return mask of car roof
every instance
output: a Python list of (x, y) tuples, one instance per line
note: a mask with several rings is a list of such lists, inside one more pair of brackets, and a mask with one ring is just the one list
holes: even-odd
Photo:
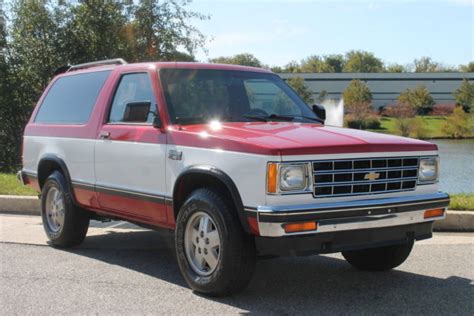
[(266, 69), (255, 67), (236, 65), (193, 62), (144, 62), (142, 63), (132, 63), (120, 65), (99, 65), (70, 71), (59, 74), (55, 77), (60, 77), (69, 76), (82, 73), (87, 73), (108, 70), (112, 70), (119, 69), (127, 71), (142, 70), (153, 68), (158, 70), (159, 69), (203, 69), (218, 70), (241, 71), (268, 73), (272, 73), (271, 71)]

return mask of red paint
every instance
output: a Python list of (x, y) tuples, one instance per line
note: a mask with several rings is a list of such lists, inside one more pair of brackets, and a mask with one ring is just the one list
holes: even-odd
[(253, 235), (259, 236), (260, 235), (259, 230), (258, 222), (256, 217), (247, 217), (247, 221), (249, 225), (250, 231)]
[(74, 193), (76, 200), (81, 206), (99, 208), (99, 205), (95, 191), (91, 189), (85, 189), (74, 187), (73, 186)]
[(176, 125), (168, 134), (168, 143), (177, 145), (208, 148), (259, 154), (273, 155), (339, 154), (344, 153), (381, 152), (412, 151), (426, 151), (437, 150), (437, 146), (428, 142), (388, 135), (342, 128), (328, 127), (317, 124), (278, 122), (253, 122), (251, 123), (222, 123), (220, 129), (214, 129), (208, 124), (183, 126), (180, 130)]
[(41, 192), (41, 190), (38, 179), (35, 177), (29, 177), (28, 175), (24, 174), (23, 177), (24, 184), (29, 186), (33, 189), (38, 192)]
[(98, 192), (97, 194), (100, 202), (101, 208), (110, 212), (135, 218), (145, 222), (149, 222), (157, 224), (167, 223), (166, 206), (164, 202), (160, 203), (143, 200), (136, 198), (126, 197), (108, 193)]

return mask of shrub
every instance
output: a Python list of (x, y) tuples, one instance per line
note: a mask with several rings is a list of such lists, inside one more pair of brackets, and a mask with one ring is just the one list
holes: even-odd
[(383, 115), (386, 116), (398, 118), (410, 118), (415, 117), (416, 113), (416, 109), (414, 107), (407, 103), (397, 103), (399, 104), (392, 105), (385, 107), (384, 112), (383, 110)]
[(447, 116), (452, 114), (454, 110), (455, 106), (455, 104), (438, 104), (434, 106), (433, 107), (433, 111), (432, 109), (431, 115), (436, 116)]
[(414, 138), (423, 139), (427, 138), (429, 133), (428, 129), (426, 127), (425, 123), (423, 119), (419, 117), (414, 117), (416, 118), (408, 119), (410, 120), (409, 129), (409, 136)]
[(364, 118), (358, 118), (354, 115), (353, 114), (349, 114), (345, 116), (345, 126), (355, 129), (380, 129), (381, 124), (379, 116), (372, 114)]
[(470, 136), (471, 132), (471, 119), (469, 114), (464, 112), (462, 106), (459, 106), (454, 109), (453, 114), (449, 116), (445, 123), (443, 127), (443, 131), (450, 136), (454, 138), (464, 138)]

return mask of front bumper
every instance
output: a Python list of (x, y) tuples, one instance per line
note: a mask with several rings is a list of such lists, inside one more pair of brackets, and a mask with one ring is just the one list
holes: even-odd
[[(250, 217), (256, 218), (259, 236), (264, 237), (276, 237), (330, 233), (343, 231), (362, 230), (409, 225), (430, 222), (445, 218), (445, 211), (442, 216), (425, 218), (424, 211), (434, 209), (446, 209), (450, 200), (446, 193), (438, 192), (438, 193), (390, 198), (358, 200), (346, 202), (337, 202), (295, 206), (260, 206), (256, 208), (244, 208)], [(289, 233), (285, 232), (284, 225), (290, 223), (307, 222), (314, 220), (317, 224), (317, 230)]]

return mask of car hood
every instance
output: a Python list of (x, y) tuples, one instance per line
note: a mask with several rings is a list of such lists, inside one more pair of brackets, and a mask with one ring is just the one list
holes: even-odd
[(169, 140), (170, 144), (210, 148), (262, 154), (278, 155), (335, 154), (340, 153), (373, 152), (422, 151), (430, 151), (437, 150), (437, 146), (428, 142), (402, 137), (345, 128), (334, 127), (317, 124), (282, 122), (249, 122), (245, 123), (223, 122), (212, 122), (208, 124), (181, 126), (171, 126)]

